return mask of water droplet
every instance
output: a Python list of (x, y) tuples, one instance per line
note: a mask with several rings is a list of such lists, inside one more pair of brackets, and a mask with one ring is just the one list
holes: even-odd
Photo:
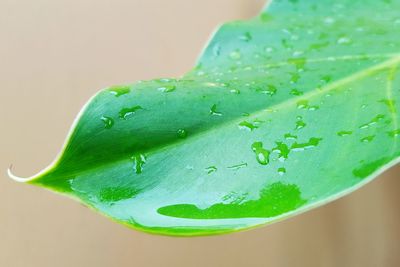
[(234, 50), (236, 51), (232, 51), (229, 55), (230, 58), (234, 60), (239, 60), (241, 58), (241, 54), (239, 50)]
[(257, 128), (258, 128), (258, 126), (254, 124), (247, 121), (243, 121), (239, 123), (239, 129), (245, 129), (251, 131), (252, 131)]
[(263, 165), (267, 165), (269, 162), (270, 151), (267, 150), (263, 148), (263, 143), (261, 142), (254, 142), (251, 147), (254, 152), (255, 152), (257, 161), (261, 164)]
[(272, 96), (276, 94), (277, 93), (277, 89), (276, 87), (272, 85), (268, 85), (266, 89), (262, 89), (258, 88), (255, 90), (264, 94), (266, 94), (270, 96)]
[(239, 39), (244, 40), (242, 41), (249, 42), (251, 39), (252, 41), (252, 34), (251, 36), (250, 32), (246, 32), (246, 33), (239, 37)]
[(168, 93), (173, 91), (177, 88), (176, 87), (175, 85), (164, 85), (166, 86), (159, 87), (158, 90), (162, 92)]
[(359, 140), (362, 142), (363, 142), (367, 143), (372, 142), (375, 137), (375, 135), (372, 135), (370, 136), (365, 137)]
[(128, 86), (113, 86), (109, 88), (108, 91), (115, 96), (118, 97), (122, 95), (126, 94), (130, 92), (130, 87)]
[(351, 43), (351, 39), (345, 36), (341, 36), (343, 37), (340, 37), (337, 41), (338, 44), (342, 44), (344, 45), (349, 44)]
[(278, 153), (278, 157), (280, 161), (283, 161), (287, 159), (290, 152), (290, 150), (288, 146), (285, 143), (281, 142), (276, 142), (276, 147), (272, 149), (272, 151)]
[(237, 170), (242, 168), (247, 167), (247, 163), (239, 163), (241, 164), (231, 165), (233, 166), (229, 166), (226, 168), (233, 170)]
[(298, 96), (303, 95), (303, 92), (296, 89), (292, 89), (290, 93), (292, 95)]
[(221, 116), (222, 114), (222, 113), (217, 111), (217, 105), (215, 104), (211, 106), (210, 111), (210, 115), (212, 115)]
[(393, 137), (397, 137), (400, 136), (400, 129), (398, 129), (388, 132), (389, 136)]
[(144, 154), (138, 153), (136, 154), (135, 154), (130, 158), (132, 159), (134, 164), (133, 163), (133, 168), (136, 174), (138, 174), (142, 173), (143, 169), (143, 166), (146, 162), (146, 156)]
[(178, 137), (183, 139), (187, 137), (187, 131), (184, 129), (179, 129), (177, 132)]
[(113, 128), (111, 127), (114, 125), (114, 121), (111, 117), (103, 116), (102, 115), (101, 120), (102, 120), (104, 124), (104, 128), (107, 129)]
[(378, 115), (371, 120), (371, 121), (360, 126), (359, 127), (360, 129), (364, 129), (368, 128), (377, 123), (381, 120), (384, 119), (385, 116), (382, 114), (380, 114)]
[(240, 90), (236, 89), (231, 89), (230, 92), (234, 94), (240, 94)]
[(291, 134), (291, 133), (287, 133), (284, 135), (285, 139), (289, 140), (293, 140), (297, 139), (297, 136)]
[(301, 118), (301, 117), (296, 121), (296, 125), (295, 130), (299, 130), (303, 128), (307, 125)]
[(220, 55), (221, 51), (221, 46), (219, 44), (215, 44), (213, 48), (213, 53), (215, 57), (216, 55), (216, 57)]
[(265, 52), (270, 53), (271, 53), (275, 50), (271, 47), (266, 47), (265, 50)]
[(308, 106), (308, 100), (301, 100), (297, 102), (297, 108), (300, 109), (304, 109), (308, 108), (309, 104)]
[(291, 58), (287, 60), (288, 63), (294, 65), (298, 71), (300, 70), (304, 70), (305, 64), (307, 63), (307, 59), (305, 58)]
[(341, 137), (347, 136), (352, 134), (354, 132), (350, 131), (340, 131), (336, 133), (338, 134), (337, 135)]
[(140, 106), (134, 106), (130, 108), (125, 108), (121, 109), (121, 111), (119, 113), (119, 117), (126, 120), (127, 118), (136, 113), (136, 111), (140, 110), (141, 109), (143, 108)]
[(206, 168), (207, 174), (210, 174), (217, 171), (217, 167), (213, 166), (210, 166)]
[(283, 175), (286, 173), (286, 169), (283, 167), (279, 168), (278, 169), (278, 174), (282, 176)]
[(292, 144), (291, 149), (294, 151), (301, 151), (318, 146), (320, 142), (321, 140), (322, 142), (322, 138), (317, 138), (313, 137), (311, 138), (310, 138), (308, 142), (304, 143), (300, 143), (294, 142), (296, 143)]

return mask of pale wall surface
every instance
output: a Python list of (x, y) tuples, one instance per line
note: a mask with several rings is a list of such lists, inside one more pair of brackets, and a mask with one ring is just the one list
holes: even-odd
[(130, 230), (107, 219), (68, 199), (35, 187), (16, 183), (7, 178), (5, 171), (12, 162), (18, 175), (31, 175), (47, 165), (55, 157), (76, 114), (89, 97), (99, 89), (109, 85), (159, 77), (178, 76), (191, 68), (204, 43), (216, 25), (224, 21), (252, 16), (263, 4), (261, 0), (84, 0), (0, 0), (0, 171), (0, 266), (78, 267), (83, 266), (261, 266), (400, 266), (400, 167), (395, 167), (370, 184), (353, 194), (329, 205), (277, 224), (255, 230), (224, 236), (188, 239), (153, 236)]

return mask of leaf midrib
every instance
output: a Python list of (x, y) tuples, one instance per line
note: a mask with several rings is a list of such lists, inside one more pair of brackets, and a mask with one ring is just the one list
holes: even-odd
[[(344, 85), (365, 77), (373, 73), (399, 64), (400, 62), (400, 54), (387, 54), (393, 56), (387, 60), (360, 71), (354, 73), (341, 79), (309, 92), (301, 96), (291, 98), (284, 101), (262, 109), (253, 112), (249, 114), (248, 118), (253, 118), (253, 119), (273, 110), (278, 110), (294, 104), (301, 99), (310, 99), (312, 98), (328, 92)], [(185, 143), (189, 138), (192, 139), (206, 134), (210, 130), (228, 125), (233, 124), (238, 124), (242, 119), (232, 119), (221, 123), (211, 128), (207, 128), (204, 130), (193, 134), (182, 140), (176, 140), (164, 143), (141, 152), (147, 154), (151, 154), (157, 151), (169, 149), (169, 147), (178, 145), (181, 143)], [(122, 156), (109, 163), (96, 165), (90, 165), (93, 166), (82, 171), (68, 173), (51, 179), (57, 180), (66, 177), (74, 176), (78, 174), (83, 174), (105, 168), (110, 165), (130, 160)], [(60, 154), (60, 158), (56, 162), (56, 163), (45, 172), (35, 177), (28, 182), (33, 182), (37, 179), (52, 174), (60, 163), (60, 160), (65, 151), (65, 148)], [(361, 56), (346, 56), (346, 60), (357, 60), (361, 58)], [(394, 122), (397, 117), (398, 116), (394, 115)], [(317, 59), (322, 63), (322, 59)], [(362, 58), (366, 58), (365, 54)]]

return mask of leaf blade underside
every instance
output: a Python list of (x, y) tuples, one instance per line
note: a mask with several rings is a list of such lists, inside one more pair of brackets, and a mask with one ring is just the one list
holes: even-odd
[(329, 1), (303, 1), (277, 0), (253, 20), (225, 24), (216, 33), (193, 70), (179, 79), (161, 79), (105, 89), (92, 98), (79, 116), (57, 161), (43, 172), (26, 181), (74, 198), (116, 221), (131, 227), (152, 233), (187, 236), (227, 233), (270, 223), (306, 211), (355, 190), (398, 161), (400, 154), (399, 144), (400, 132), (398, 113), (400, 106), (400, 76), (397, 68), (400, 62), (400, 17), (395, 10), (400, 10), (400, 1)]

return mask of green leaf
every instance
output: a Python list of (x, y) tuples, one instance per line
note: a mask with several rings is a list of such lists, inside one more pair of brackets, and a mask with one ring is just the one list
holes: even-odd
[(101, 91), (89, 101), (77, 119), (58, 159), (48, 168), (34, 177), (23, 179), (11, 175), (16, 179), (47, 188), (78, 200), (114, 220), (130, 227), (153, 233), (173, 235), (202, 235), (232, 232), (274, 222), (324, 204), (348, 193), (365, 184), (399, 160), (400, 121), (398, 117), (400, 106), (400, 75), (397, 70), (400, 62), (400, 1), (354, 0), (276, 0), (260, 16), (248, 21), (226, 23), (218, 30), (203, 53), (195, 69), (179, 79), (162, 79), (112, 87)]

